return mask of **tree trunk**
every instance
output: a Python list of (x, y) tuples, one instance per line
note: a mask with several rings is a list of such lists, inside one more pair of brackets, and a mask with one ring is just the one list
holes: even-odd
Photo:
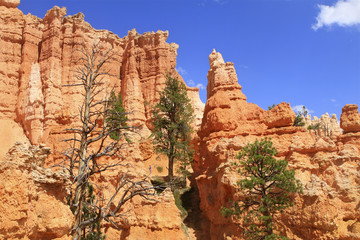
[[(173, 140), (171, 138), (170, 143), (170, 148), (168, 156), (169, 164), (168, 170), (168, 174), (169, 182), (172, 183), (173, 179), (173, 173), (174, 157), (174, 148), (175, 148), (174, 146), (175, 144)], [(170, 132), (170, 136), (171, 135), (174, 133)]]
[(72, 234), (72, 240), (80, 240), (82, 233), (82, 228), (78, 226), (82, 222), (83, 214), (83, 205), (86, 189), (86, 184), (88, 181), (88, 177), (86, 173), (86, 159), (88, 143), (87, 140), (88, 140), (87, 131), (88, 133), (90, 110), (90, 102), (91, 92), (90, 88), (86, 88), (85, 108), (82, 116), (83, 120), (83, 125), (81, 135), (80, 150), (79, 169), (76, 188), (75, 191), (75, 195), (74, 204), (76, 208), (75, 211), (74, 230)]
[(268, 209), (269, 209), (267, 202), (266, 203), (265, 199), (267, 195), (266, 189), (265, 185), (262, 185), (262, 203), (264, 210), (262, 213), (264, 217), (267, 217), (267, 219), (263, 221), (265, 228), (265, 236), (269, 236), (272, 234), (273, 234), (272, 224), (272, 220), (271, 215)]
[(168, 176), (170, 184), (173, 180), (173, 168), (174, 160), (173, 158), (175, 157), (171, 156), (169, 158)]

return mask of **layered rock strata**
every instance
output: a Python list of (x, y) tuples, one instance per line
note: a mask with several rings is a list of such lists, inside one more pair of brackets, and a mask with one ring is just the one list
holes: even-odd
[(0, 199), (1, 203), (0, 208), (0, 239), (69, 239), (68, 233), (71, 227), (72, 219), (72, 214), (69, 208), (66, 204), (65, 198), (70, 186), (69, 178), (64, 171), (60, 171), (54, 172), (49, 169), (43, 168), (44, 162), (50, 153), (50, 149), (42, 145), (38, 146), (33, 146), (20, 143), (16, 143), (9, 151), (5, 157), (0, 160)]
[[(134, 125), (142, 125), (145, 130), (147, 121), (151, 118), (151, 106), (155, 104), (158, 99), (158, 94), (164, 87), (167, 72), (183, 81), (175, 69), (178, 45), (174, 43), (167, 43), (168, 32), (159, 31), (155, 33), (138, 34), (135, 30), (129, 31), (128, 36), (121, 38), (107, 30), (95, 30), (85, 21), (82, 13), (71, 16), (66, 16), (66, 8), (55, 7), (48, 11), (43, 19), (30, 15), (23, 15), (21, 11), (16, 8), (16, 1), (8, 1), (2, 0), (0, 4), (0, 25), (2, 29), (0, 51), (0, 74), (2, 79), (0, 87), (0, 118), (15, 119), (22, 124), (27, 136), (33, 144), (54, 142), (58, 140), (59, 125), (70, 125), (76, 122), (82, 97), (82, 87), (65, 87), (75, 83), (74, 72), (77, 66), (81, 66), (78, 60), (82, 56), (78, 49), (89, 48), (95, 43), (99, 43), (102, 51), (112, 49), (114, 56), (111, 61), (106, 67), (110, 74), (104, 80), (106, 84), (104, 95), (108, 94), (110, 90), (121, 91), (126, 109), (131, 113), (130, 119)], [(189, 88), (189, 95), (192, 99), (197, 119), (201, 118), (203, 109), (198, 93), (199, 88)]]
[[(1, 184), (11, 178), (10, 173), (14, 170), (13, 179), (0, 189), (2, 206), (0, 216), (1, 220), (0, 239), (67, 239), (72, 221), (72, 215), (63, 197), (59, 197), (60, 192), (65, 194), (61, 187), (51, 183), (55, 173), (45, 168), (60, 162), (63, 158), (59, 153), (63, 151), (65, 146), (60, 141), (69, 137), (64, 129), (79, 125), (79, 110), (83, 97), (83, 87), (69, 86), (75, 84), (74, 70), (82, 64), (78, 61), (81, 56), (79, 49), (90, 49), (94, 44), (98, 44), (100, 53), (112, 48), (113, 57), (104, 69), (110, 72), (104, 79), (105, 91), (99, 95), (99, 99), (105, 97), (112, 90), (122, 93), (125, 107), (130, 113), (131, 124), (141, 126), (143, 139), (148, 137), (149, 130), (147, 124), (151, 116), (151, 105), (155, 105), (160, 92), (164, 87), (167, 73), (184, 81), (175, 69), (178, 45), (167, 43), (168, 31), (162, 31), (140, 34), (134, 30), (128, 32), (128, 36), (121, 38), (109, 31), (93, 29), (90, 24), (85, 21), (82, 13), (66, 17), (66, 8), (55, 7), (48, 11), (43, 19), (29, 14), (25, 16), (16, 6), (21, 2), (14, 0), (0, 0), (0, 115), (2, 139), (6, 141), (0, 148), (0, 159), (16, 141), (38, 145), (44, 142), (53, 152), (43, 160), (40, 170), (31, 168), (32, 162), (37, 156), (23, 159), (33, 147), (20, 147), (16, 144), (15, 150), (10, 150), (11, 157), (4, 157), (0, 178)], [(105, 224), (104, 229), (108, 239), (119, 239), (119, 236), (129, 239), (161, 239), (167, 236), (171, 239), (185, 239), (181, 226), (181, 218), (171, 193), (167, 192), (160, 196), (155, 203), (135, 198), (125, 208), (130, 211), (127, 225), (122, 223), (123, 229), (117, 230)], [(134, 142), (122, 153), (129, 165), (134, 166), (131, 175), (142, 177), (149, 174), (146, 160), (155, 158), (153, 153), (142, 149), (142, 142)], [(202, 115), (203, 107), (198, 94), (199, 88), (187, 88), (192, 100), (198, 123)], [(116, 185), (119, 179), (119, 173), (109, 172), (94, 179), (99, 185), (111, 180), (111, 184)], [(35, 170), (48, 177), (50, 182), (39, 183)], [(49, 192), (56, 188), (59, 193)], [(22, 163), (11, 163), (12, 159)], [(14, 151), (19, 153), (11, 156)]]
[[(241, 239), (241, 221), (226, 219), (221, 215), (220, 210), (221, 206), (228, 206), (229, 202), (240, 198), (242, 193), (238, 191), (237, 182), (241, 177), (232, 164), (236, 159), (237, 152), (246, 144), (269, 136), (279, 152), (277, 157), (288, 159), (290, 169), (295, 169), (297, 178), (301, 181), (304, 187), (304, 193), (296, 196), (294, 206), (283, 213), (275, 216), (282, 232), (291, 239), (360, 239), (359, 227), (360, 223), (358, 204), (360, 200), (360, 191), (359, 184), (360, 180), (359, 167), (360, 132), (356, 129), (358, 116), (354, 106), (344, 106), (341, 122), (345, 133), (331, 138), (326, 135), (317, 136), (303, 127), (292, 127), (295, 115), (288, 104), (282, 103), (267, 112), (254, 104), (246, 102), (246, 97), (241, 91), (241, 86), (237, 83), (237, 79), (233, 64), (224, 62), (221, 54), (214, 51), (210, 55), (210, 69), (208, 75), (208, 95), (201, 127), (199, 131), (199, 154), (195, 160), (194, 167), (195, 175), (201, 201), (200, 206), (205, 216), (210, 221), (210, 233), (211, 239)], [(323, 117), (323, 121), (332, 121), (328, 116)]]

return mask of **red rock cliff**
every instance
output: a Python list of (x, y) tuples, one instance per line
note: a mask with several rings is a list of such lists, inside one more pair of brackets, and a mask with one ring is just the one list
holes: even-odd
[[(53, 189), (58, 183), (52, 171), (46, 171), (41, 167), (46, 167), (58, 161), (54, 156), (59, 157), (56, 151), (63, 151), (59, 140), (65, 139), (64, 129), (78, 123), (79, 108), (82, 98), (82, 88), (64, 86), (75, 83), (74, 72), (81, 54), (76, 50), (83, 46), (88, 49), (95, 43), (100, 43), (101, 50), (113, 49), (114, 58), (106, 67), (112, 76), (107, 76), (106, 83), (107, 93), (112, 89), (122, 92), (125, 106), (132, 114), (130, 118), (134, 124), (143, 126), (143, 137), (147, 137), (148, 131), (146, 124), (150, 117), (151, 106), (157, 102), (159, 92), (164, 88), (166, 72), (183, 79), (175, 70), (178, 45), (166, 43), (168, 32), (159, 31), (139, 35), (135, 30), (129, 31), (128, 36), (121, 38), (109, 31), (93, 29), (90, 24), (85, 21), (82, 12), (72, 16), (66, 16), (66, 8), (55, 7), (48, 11), (43, 19), (30, 14), (26, 16), (16, 7), (20, 1), (0, 0), (0, 124), (1, 139), (0, 158), (2, 165), (0, 172), (1, 183), (6, 182), (12, 171), (16, 171), (4, 189), (0, 187), (2, 207), (0, 209), (0, 239), (29, 238), (38, 239), (68, 239), (72, 215), (63, 196), (55, 192), (49, 192), (48, 188)], [(186, 239), (181, 229), (181, 218), (171, 193), (165, 193), (156, 204), (135, 198), (126, 208), (131, 210), (128, 224), (120, 232), (107, 225), (105, 231), (108, 239), (119, 239), (120, 235), (132, 239), (164, 239), (165, 235), (171, 239)], [(143, 152), (142, 143), (134, 143), (123, 154), (136, 170), (137, 177), (147, 174), (148, 165), (145, 161), (153, 155), (152, 151)], [(5, 154), (16, 141), (35, 144), (45, 143), (53, 153), (43, 159), (40, 170), (31, 168), (34, 157), (30, 156), (34, 147), (25, 147), (17, 143), (3, 159)], [(188, 88), (198, 120), (202, 114), (203, 108), (196, 88)], [(45, 186), (34, 175), (35, 170), (48, 177), (50, 183), (56, 181), (53, 185)], [(110, 171), (106, 177), (102, 175), (97, 181), (110, 181), (116, 184), (118, 175)], [(57, 211), (63, 211), (58, 220), (53, 222), (54, 215), (46, 215), (44, 211), (48, 211), (56, 205)], [(23, 183), (27, 190), (21, 191), (19, 183)], [(18, 165), (26, 170), (20, 172), (16, 169)]]
[(210, 67), (208, 75), (208, 97), (205, 108), (202, 124), (199, 130), (199, 153), (194, 163), (194, 169), (201, 202), (199, 206), (210, 223), (210, 231), (211, 239), (241, 239), (241, 231), (240, 222), (226, 220), (220, 213), (221, 206), (227, 206), (229, 200), (237, 199), (241, 193), (237, 191), (236, 183), (240, 177), (231, 164), (234, 160), (237, 153), (245, 144), (270, 136), (279, 153), (278, 157), (288, 159), (290, 168), (295, 169), (297, 178), (301, 180), (304, 187), (304, 194), (297, 196), (295, 200), (295, 206), (278, 216), (280, 228), (290, 239), (360, 239), (360, 214), (358, 204), (360, 200), (360, 183), (359, 165), (360, 133), (358, 127), (359, 114), (356, 105), (348, 105), (344, 107), (340, 122), (345, 134), (336, 134), (330, 138), (324, 135), (318, 136), (302, 127), (292, 127), (295, 115), (288, 104), (282, 103), (267, 112), (254, 104), (246, 102), (246, 97), (242, 92), (232, 63), (225, 63), (220, 53), (214, 51), (209, 55)]
[[(121, 38), (106, 30), (95, 30), (84, 20), (84, 16), (81, 12), (73, 16), (66, 16), (66, 9), (57, 7), (49, 10), (43, 20), (31, 15), (23, 15), (14, 2), (2, 0), (0, 4), (0, 25), (2, 29), (0, 51), (0, 75), (3, 80), (0, 84), (0, 119), (14, 119), (23, 126), (25, 133), (33, 144), (55, 142), (56, 135), (61, 130), (59, 126), (75, 122), (81, 98), (81, 88), (63, 86), (74, 82), (74, 70), (80, 55), (76, 50), (81, 46), (89, 47), (98, 41), (103, 49), (112, 48), (116, 56), (107, 68), (113, 76), (108, 76), (106, 80), (108, 93), (114, 86), (117, 91), (122, 91), (125, 106), (132, 112), (131, 118), (134, 124), (142, 124), (147, 129), (145, 123), (150, 117), (151, 106), (157, 101), (159, 92), (163, 89), (165, 81), (165, 74), (169, 72), (182, 80), (181, 76), (175, 71), (178, 45), (166, 43), (168, 32), (159, 31), (140, 35), (135, 30), (129, 31), (128, 36)], [(199, 97), (197, 88), (189, 88), (197, 118), (202, 115), (202, 104)]]

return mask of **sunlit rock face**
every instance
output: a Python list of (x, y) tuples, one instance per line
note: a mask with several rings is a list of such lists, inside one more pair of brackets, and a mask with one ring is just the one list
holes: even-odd
[(307, 115), (304, 119), (305, 125), (306, 130), (309, 126), (314, 126), (318, 125), (320, 128), (316, 130), (316, 134), (320, 136), (324, 136), (330, 137), (335, 139), (340, 135), (341, 135), (343, 131), (340, 127), (336, 114), (332, 114), (331, 116), (327, 113), (322, 115), (319, 119), (316, 115), (312, 118), (311, 119), (311, 115)]
[[(182, 79), (175, 69), (178, 45), (174, 43), (167, 43), (168, 31), (161, 31), (139, 34), (134, 30), (128, 32), (128, 36), (121, 38), (107, 30), (97, 30), (85, 21), (82, 12), (68, 17), (66, 8), (54, 7), (48, 11), (43, 19), (30, 14), (24, 15), (17, 7), (19, 0), (0, 0), (0, 110), (1, 134), (0, 159), (4, 157), (10, 148), (18, 141), (30, 146), (44, 144), (51, 150), (51, 154), (44, 158), (41, 167), (48, 167), (63, 160), (61, 153), (66, 146), (60, 141), (70, 136), (64, 133), (66, 128), (80, 125), (79, 108), (82, 103), (84, 89), (80, 86), (67, 86), (75, 83), (75, 70), (80, 66), (81, 48), (90, 49), (94, 44), (98, 44), (101, 54), (112, 48), (112, 60), (103, 67), (110, 73), (104, 79), (104, 91), (97, 97), (101, 99), (108, 96), (111, 90), (122, 93), (124, 104), (132, 121), (128, 124), (141, 126), (141, 138), (147, 138), (150, 132), (148, 127), (151, 116), (151, 107), (156, 104), (160, 92), (165, 86), (166, 74)], [(50, 183), (55, 172), (39, 172), (49, 177), (49, 182), (39, 183), (30, 161), (25, 160), (23, 173), (15, 169), (17, 165), (6, 163), (0, 171), (1, 187), (7, 181), (6, 189), (0, 187), (2, 203), (0, 218), (5, 225), (0, 224), (0, 239), (10, 239), (30, 237), (28, 239), (67, 239), (72, 221), (72, 214), (63, 198), (46, 190), (54, 186), (61, 191), (64, 186), (59, 183)], [(135, 210), (129, 216), (129, 223), (122, 232), (106, 225), (104, 230), (108, 239), (119, 239), (119, 236), (127, 236), (130, 240), (145, 236), (149, 239), (162, 239), (167, 236), (171, 239), (186, 239), (181, 229), (181, 220), (179, 212), (170, 193), (166, 193), (156, 205), (140, 199), (135, 199), (126, 208)], [(136, 177), (143, 177), (148, 174), (149, 163), (145, 160), (157, 158), (152, 151), (144, 152), (143, 142), (133, 142), (123, 154), (127, 162), (136, 169)], [(194, 128), (200, 127), (204, 106), (199, 97), (199, 88), (188, 88), (188, 92), (194, 107), (195, 119)], [(112, 184), (118, 182), (118, 176), (110, 172), (95, 180), (103, 184), (106, 179), (112, 179)], [(27, 154), (27, 147), (16, 146), (17, 151), (21, 151)], [(8, 181), (11, 171), (15, 171), (13, 180)], [(18, 154), (21, 162), (24, 157)], [(6, 156), (3, 161), (10, 161)]]
[(348, 104), (343, 107), (340, 122), (341, 120), (340, 125), (341, 127), (344, 131), (344, 133), (355, 132), (360, 132), (360, 115), (358, 110), (358, 106), (355, 104)]
[(72, 214), (66, 202), (66, 196), (70, 186), (69, 177), (65, 171), (58, 171), (54, 172), (49, 169), (43, 168), (44, 162), (47, 157), (50, 153), (50, 149), (42, 145), (38, 146), (32, 146), (28, 144), (16, 143), (0, 161), (0, 199), (1, 203), (0, 210), (0, 239), (69, 239), (68, 234), (71, 228), (72, 218)]
[(241, 177), (232, 164), (241, 148), (247, 144), (266, 137), (270, 138), (279, 152), (278, 157), (288, 159), (290, 168), (296, 170), (296, 176), (302, 183), (304, 187), (304, 193), (295, 197), (295, 206), (275, 216), (279, 221), (280, 230), (291, 239), (360, 239), (359, 230), (360, 221), (358, 217), (360, 213), (358, 206), (360, 198), (359, 150), (360, 146), (360, 135), (357, 129), (357, 107), (352, 106), (344, 107), (341, 119), (341, 125), (345, 134), (341, 134), (336, 118), (325, 115), (319, 121), (328, 125), (332, 134), (316, 134), (305, 127), (292, 127), (295, 116), (288, 103), (282, 103), (267, 112), (254, 104), (247, 102), (239, 84), (232, 63), (225, 63), (220, 53), (213, 51), (210, 55), (210, 69), (208, 75), (208, 97), (205, 108), (202, 124), (199, 130), (198, 154), (194, 162), (194, 168), (201, 201), (200, 207), (206, 217), (210, 222), (210, 231), (211, 239), (241, 239), (241, 221), (225, 219), (220, 213), (220, 208), (228, 205), (230, 200), (236, 200), (242, 195), (237, 189), (237, 182)]
[[(2, 30), (0, 52), (0, 74), (3, 80), (0, 84), (0, 118), (12, 119), (20, 122), (24, 129), (25, 133), (33, 144), (56, 142), (59, 132), (62, 127), (76, 122), (83, 91), (82, 87), (71, 87), (67, 86), (75, 83), (75, 69), (80, 66), (79, 59), (82, 55), (78, 50), (82, 47), (89, 49), (94, 44), (98, 43), (101, 51), (112, 49), (113, 56), (111, 60), (104, 68), (109, 71), (109, 75), (104, 78), (105, 88), (102, 98), (113, 89), (117, 92), (121, 91), (125, 107), (131, 112), (131, 122), (135, 125), (143, 125), (144, 135), (149, 133), (147, 125), (151, 116), (151, 110), (158, 100), (160, 91), (165, 87), (166, 73), (183, 80), (175, 69), (178, 45), (174, 43), (167, 43), (168, 32), (161, 31), (138, 34), (135, 29), (128, 32), (128, 36), (121, 38), (109, 31), (93, 29), (90, 24), (85, 21), (82, 12), (72, 16), (66, 16), (66, 8), (55, 7), (48, 11), (43, 20), (30, 14), (25, 16), (16, 7), (19, 1), (0, 1), (0, 23)], [(203, 104), (198, 96), (199, 88), (187, 88), (194, 107), (195, 119), (194, 127), (198, 129), (203, 113)]]

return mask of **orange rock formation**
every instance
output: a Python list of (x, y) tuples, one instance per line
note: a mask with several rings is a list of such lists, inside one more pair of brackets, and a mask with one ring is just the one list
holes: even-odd
[(345, 134), (330, 138), (326, 136), (316, 136), (302, 127), (292, 127), (295, 115), (288, 104), (282, 103), (271, 110), (266, 111), (251, 103), (246, 103), (246, 98), (242, 92), (232, 63), (225, 63), (220, 53), (213, 51), (210, 55), (210, 69), (208, 75), (208, 99), (205, 106), (203, 121), (199, 132), (199, 154), (194, 164), (196, 179), (201, 201), (200, 206), (205, 216), (210, 222), (210, 231), (211, 239), (242, 239), (240, 222), (226, 220), (220, 213), (221, 206), (227, 206), (230, 200), (236, 200), (241, 194), (237, 189), (236, 183), (240, 177), (232, 165), (238, 151), (246, 144), (265, 137), (270, 137), (279, 152), (278, 157), (286, 158), (289, 162), (289, 167), (296, 170), (296, 177), (300, 179), (304, 187), (304, 194), (295, 197), (295, 206), (282, 214), (275, 216), (279, 221), (280, 229), (291, 239), (360, 239), (360, 214), (358, 206), (360, 198), (359, 152), (360, 146), (360, 133), (357, 127), (359, 116), (356, 105), (348, 105), (344, 107), (341, 122)]
[(354, 104), (348, 104), (343, 107), (341, 117), (341, 127), (344, 131), (344, 133), (355, 132), (360, 132), (360, 117), (358, 109), (358, 106)]
[[(60, 150), (59, 141), (65, 138), (64, 129), (78, 122), (78, 106), (81, 100), (81, 89), (63, 86), (74, 83), (73, 70), (78, 64), (79, 53), (75, 50), (82, 46), (89, 47), (95, 42), (100, 42), (103, 49), (113, 48), (116, 55), (108, 67), (112, 75), (106, 79), (107, 91), (114, 89), (122, 92), (126, 108), (132, 111), (132, 123), (143, 126), (142, 133), (147, 135), (151, 108), (145, 102), (153, 104), (158, 100), (158, 93), (164, 86), (166, 72), (182, 78), (175, 70), (178, 45), (166, 43), (168, 32), (159, 31), (140, 35), (135, 30), (129, 31), (128, 36), (121, 38), (109, 31), (93, 29), (81, 13), (66, 17), (66, 9), (57, 7), (49, 10), (43, 20), (31, 15), (25, 15), (16, 8), (20, 0), (0, 0), (0, 117), (0, 163), (0, 239), (68, 239), (73, 215), (66, 204), (65, 196), (68, 186), (66, 174), (60, 171), (54, 172), (44, 168), (57, 160), (49, 151)], [(246, 144), (265, 137), (271, 137), (279, 152), (279, 157), (289, 159), (289, 167), (295, 170), (304, 187), (304, 194), (296, 196), (294, 207), (277, 216), (281, 230), (291, 239), (360, 239), (360, 184), (359, 166), (360, 156), (360, 116), (356, 105), (345, 105), (340, 121), (343, 134), (339, 128), (335, 117), (324, 116), (313, 120), (327, 124), (333, 133), (316, 135), (305, 128), (292, 126), (295, 115), (288, 103), (282, 103), (267, 112), (253, 103), (248, 103), (246, 96), (242, 93), (233, 64), (225, 63), (220, 53), (214, 50), (209, 56), (210, 68), (208, 73), (207, 100), (205, 109), (199, 98), (197, 88), (188, 88), (196, 116), (195, 124), (199, 129), (196, 141), (197, 154), (193, 166), (200, 198), (202, 212), (210, 223), (210, 234), (212, 239), (240, 239), (241, 229), (238, 222), (224, 219), (219, 210), (231, 200), (240, 197), (235, 183), (240, 177), (230, 164), (239, 150)], [(119, 239), (119, 235), (127, 239), (170, 239), (187, 239), (181, 229), (181, 219), (171, 192), (166, 192), (156, 203), (135, 198), (126, 208), (131, 209), (128, 223), (121, 232), (105, 224), (105, 230), (108, 239)], [(156, 161), (149, 141), (131, 144), (124, 155), (142, 175), (147, 174), (148, 161)], [(111, 171), (106, 177), (111, 182), (117, 182), (117, 175)], [(45, 143), (48, 148), (38, 143)], [(98, 181), (103, 181), (104, 175)]]
[[(79, 107), (82, 99), (82, 87), (65, 87), (75, 82), (74, 71), (78, 65), (80, 47), (90, 48), (94, 43), (99, 43), (102, 50), (113, 49), (114, 57), (106, 67), (111, 73), (105, 80), (107, 90), (102, 94), (108, 94), (110, 90), (121, 91), (125, 106), (132, 114), (131, 118), (133, 125), (141, 125), (143, 137), (148, 137), (149, 130), (146, 125), (151, 116), (151, 106), (157, 102), (159, 91), (163, 90), (167, 72), (183, 80), (175, 69), (178, 45), (166, 43), (168, 32), (159, 31), (139, 35), (135, 30), (129, 31), (128, 36), (121, 38), (109, 31), (93, 29), (90, 24), (85, 21), (82, 12), (72, 16), (66, 16), (66, 8), (55, 7), (48, 11), (43, 19), (30, 14), (26, 16), (16, 7), (21, 1), (0, 0), (0, 79), (0, 127), (1, 137), (0, 160), (16, 141), (37, 145), (44, 142), (54, 153), (43, 159), (41, 167), (46, 167), (61, 160), (56, 152), (63, 150), (59, 140), (66, 139), (65, 128), (78, 124)], [(72, 215), (63, 196), (49, 190), (54, 188), (55, 174), (46, 170), (41, 170), (49, 179), (49, 183), (39, 183), (34, 173), (28, 148), (17, 145), (3, 160), (4, 163), (0, 175), (0, 183), (8, 181), (5, 188), (1, 188), (0, 200), (3, 204), (0, 213), (1, 217), (0, 238), (11, 239), (17, 238), (44, 239), (67, 239), (72, 219)], [(181, 229), (181, 218), (171, 193), (167, 193), (159, 198), (160, 202), (155, 204), (135, 198), (127, 207), (132, 210), (129, 216), (129, 223), (122, 232), (105, 225), (108, 239), (119, 239), (120, 234), (130, 239), (141, 239), (146, 235), (148, 239), (161, 239), (163, 235), (173, 239), (186, 239)], [(148, 174), (146, 161), (153, 153), (143, 149), (141, 143), (133, 143), (124, 154), (129, 162), (143, 175)], [(193, 103), (198, 123), (202, 115), (203, 105), (199, 98), (198, 89), (188, 87), (188, 91)], [(109, 173), (108, 179), (112, 179), (115, 184), (117, 175)], [(18, 154), (10, 155), (14, 152), (23, 151), (25, 155)], [(18, 191), (23, 185), (25, 190)], [(11, 176), (11, 170), (16, 172)], [(51, 212), (45, 217), (45, 212)]]
[[(121, 38), (107, 30), (95, 30), (84, 19), (84, 15), (80, 13), (73, 16), (66, 16), (66, 9), (57, 7), (49, 10), (43, 20), (31, 15), (24, 16), (21, 11), (16, 8), (16, 1), (0, 1), (0, 24), (2, 31), (0, 53), (0, 73), (3, 80), (0, 84), (0, 118), (15, 119), (23, 126), (26, 134), (34, 145), (43, 142), (48, 143), (57, 134), (59, 125), (70, 124), (77, 120), (73, 117), (78, 115), (78, 104), (81, 98), (81, 87), (63, 87), (74, 82), (74, 71), (80, 54), (77, 50), (82, 46), (90, 46), (99, 41), (103, 49), (112, 48), (116, 56), (107, 68), (113, 76), (107, 76), (106, 82), (108, 92), (114, 87), (117, 91), (121, 90), (126, 108), (132, 112), (132, 120), (134, 124), (142, 124), (146, 128), (145, 122), (150, 118), (151, 106), (158, 100), (158, 92), (162, 90), (166, 79), (165, 74), (170, 73), (182, 80), (181, 76), (175, 70), (178, 45), (166, 43), (168, 32), (159, 31), (140, 35), (135, 30), (129, 31), (128, 36)], [(194, 104), (195, 114), (198, 119), (202, 116), (203, 106), (199, 98), (198, 88), (188, 88)]]

